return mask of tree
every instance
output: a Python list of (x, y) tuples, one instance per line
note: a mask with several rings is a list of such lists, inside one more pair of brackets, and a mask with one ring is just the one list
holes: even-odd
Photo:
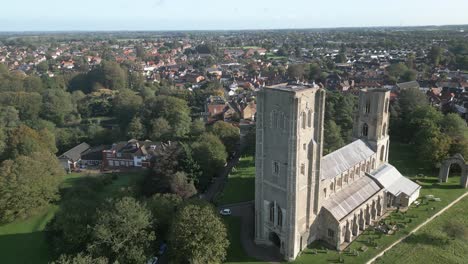
[(5, 128), (13, 128), (19, 125), (20, 121), (19, 117), (19, 113), (14, 107), (10, 106), (6, 106), (4, 107), (0, 106), (0, 127)]
[(0, 105), (5, 106), (11, 106), (18, 110), (21, 120), (37, 119), (42, 107), (42, 97), (39, 93), (16, 92), (2, 92), (0, 95)]
[(400, 76), (401, 81), (406, 82), (417, 80), (416, 79), (417, 72), (414, 70), (410, 70), (410, 69), (406, 71), (401, 75), (401, 78)]
[(183, 138), (189, 133), (191, 120), (190, 115), (190, 110), (188, 106), (186, 101), (175, 97), (162, 95), (152, 98), (148, 99), (145, 103), (146, 107), (144, 113), (144, 115), (147, 121), (154, 119), (161, 118), (161, 117), (167, 120), (172, 129), (171, 131), (174, 138)]
[(193, 156), (195, 160), (200, 166), (203, 172), (203, 176), (199, 180), (199, 186), (203, 189), (207, 186), (214, 175), (219, 172), (223, 168), (227, 158), (226, 148), (218, 137), (210, 133), (205, 133), (196, 141), (192, 144)]
[(0, 222), (9, 222), (21, 217), (25, 217), (31, 215), (36, 210), (58, 199), (58, 189), (64, 172), (57, 159), (53, 154), (45, 152), (37, 152), (33, 153), (27, 153), (31, 156), (18, 156), (12, 160), (7, 160), (1, 163), (0, 168)]
[(49, 65), (47, 61), (43, 61), (39, 63), (36, 67), (38, 72), (42, 73), (42, 74), (46, 73), (49, 69)]
[(435, 65), (433, 66), (438, 66), (440, 63), (442, 56), (442, 49), (438, 46), (432, 46), (428, 53), (428, 56), (427, 56), (431, 64)]
[(441, 162), (448, 157), (450, 146), (451, 141), (449, 137), (439, 132), (438, 128), (432, 128), (420, 130), (417, 135), (418, 139), (416, 146), (422, 158), (426, 160), (431, 162), (432, 164), (436, 164)]
[(332, 120), (328, 120), (325, 122), (324, 131), (324, 153), (325, 155), (334, 151), (344, 146), (345, 144), (341, 136), (341, 130), (339, 126)]
[(71, 99), (71, 95), (67, 92), (62, 90), (55, 89), (53, 90), (48, 90), (44, 92), (43, 97), (43, 101), (41, 113), (42, 118), (49, 120), (59, 125), (63, 125), (67, 121), (67, 117), (75, 110)]
[(107, 259), (103, 257), (101, 257), (95, 258), (90, 255), (84, 253), (80, 253), (75, 256), (63, 255), (59, 256), (61, 257), (56, 261), (52, 262), (52, 264), (107, 264), (109, 263)]
[(240, 132), (239, 128), (236, 127), (229, 123), (222, 121), (218, 121), (212, 126), (211, 131), (214, 135), (215, 135), (222, 141), (225, 146), (228, 153), (233, 153), (236, 149), (240, 139)]
[(151, 124), (151, 127), (149, 135), (150, 139), (154, 141), (165, 141), (171, 138), (171, 133), (172, 129), (169, 123), (165, 118), (161, 117), (151, 121), (150, 126)]
[(6, 153), (8, 154), (5, 158), (14, 158), (22, 155), (26, 156), (30, 155), (35, 152), (45, 152), (56, 153), (55, 139), (53, 135), (46, 129), (40, 130), (43, 132), (39, 132), (24, 125), (21, 125), (13, 129), (8, 132), (7, 149)]
[(127, 136), (132, 139), (143, 139), (143, 138), (145, 135), (145, 129), (142, 123), (140, 118), (136, 117), (134, 117), (130, 123), (127, 128)]
[(196, 119), (192, 121), (190, 128), (190, 135), (192, 138), (196, 138), (203, 134), (206, 130), (204, 121), (201, 119)]
[(185, 172), (181, 172), (179, 171), (174, 174), (171, 178), (170, 185), (171, 193), (177, 194), (179, 196), (184, 199), (190, 198), (191, 197), (197, 193), (197, 191), (194, 185), (193, 181), (189, 180)]
[(154, 224), (156, 225), (155, 230), (157, 230), (157, 235), (162, 237), (162, 238), (166, 239), (178, 208), (182, 203), (182, 199), (180, 196), (173, 194), (155, 194), (148, 200), (147, 205), (153, 216), (154, 216), (158, 219)]
[(172, 248), (172, 255), (176, 263), (183, 263), (187, 262), (195, 264), (214, 263), (221, 263), (225, 260), (229, 243), (227, 239), (227, 230), (223, 223), (219, 218), (211, 205), (203, 204), (188, 204), (179, 210), (174, 220), (170, 235), (170, 241)]
[(126, 127), (129, 123), (136, 115), (143, 106), (143, 99), (138, 95), (134, 92), (128, 89), (122, 89), (118, 94), (113, 101), (113, 111), (115, 115), (118, 119), (122, 129), (126, 129)]
[(294, 65), (289, 65), (287, 72), (289, 78), (299, 80), (303, 80), (306, 72), (305, 71), (305, 65), (303, 64), (292, 64)]
[(142, 204), (133, 198), (129, 197), (125, 197), (118, 200), (110, 200), (106, 209), (98, 210), (96, 224), (93, 228), (93, 241), (87, 248), (93, 255), (107, 257), (112, 262), (117, 261), (120, 263), (145, 263), (148, 257), (151, 253), (151, 245), (156, 238), (152, 228), (152, 216), (150, 211)]
[(320, 66), (316, 63), (311, 63), (309, 67), (309, 80), (311, 81), (315, 81), (319, 79), (320, 78), (321, 70)]
[(114, 90), (121, 90), (127, 88), (127, 76), (126, 72), (122, 69), (118, 63), (111, 61), (102, 61), (99, 67), (94, 69), (88, 73), (87, 78), (91, 83), (99, 83), (106, 88)]
[(427, 97), (420, 91), (416, 88), (409, 88), (411, 89), (407, 89), (400, 91), (400, 92), (398, 100), (401, 110), (400, 114), (405, 115), (409, 114), (415, 110), (413, 109), (419, 108), (417, 107), (428, 105)]

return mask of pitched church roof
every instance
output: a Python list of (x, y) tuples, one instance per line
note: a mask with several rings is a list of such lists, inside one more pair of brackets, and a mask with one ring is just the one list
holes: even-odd
[(363, 141), (359, 139), (327, 155), (322, 158), (321, 167), (321, 179), (330, 179), (335, 177), (351, 168), (355, 165), (364, 160), (372, 156), (375, 152)]
[(324, 202), (323, 207), (327, 210), (339, 221), (353, 211), (362, 204), (383, 188), (377, 184), (374, 179), (368, 176), (363, 176), (335, 194), (335, 195), (330, 197)]
[(374, 178), (389, 192), (396, 197), (402, 193), (408, 196), (412, 196), (411, 195), (422, 187), (409, 179), (405, 177), (393, 166), (387, 163), (385, 163), (370, 175)]

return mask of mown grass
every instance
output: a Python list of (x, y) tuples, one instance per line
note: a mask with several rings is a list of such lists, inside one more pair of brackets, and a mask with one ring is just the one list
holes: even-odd
[[(438, 170), (434, 169), (432, 165), (420, 160), (417, 152), (415, 152), (412, 146), (394, 142), (390, 144), (390, 163), (394, 165), (404, 175), (419, 183), (422, 187), (420, 197), (430, 194), (442, 199), (440, 202), (430, 201), (425, 201), (418, 207), (412, 206), (406, 213), (396, 212), (391, 213), (384, 221), (393, 222), (402, 226), (394, 235), (384, 235), (378, 232), (371, 230), (366, 230), (354, 241), (351, 244), (345, 252), (340, 252), (333, 250), (327, 250), (318, 242), (311, 244), (293, 263), (307, 264), (310, 263), (341, 263), (360, 263), (364, 263), (376, 255), (388, 246), (398, 239), (406, 235), (417, 226), (449, 204), (467, 191), (459, 186), (460, 177), (449, 177), (448, 183), (438, 184)], [(441, 247), (432, 246), (432, 254), (444, 256), (446, 250)], [(468, 252), (465, 247), (464, 251), (457, 251), (457, 257), (464, 259), (468, 259)], [(394, 261), (391, 254), (385, 263), (414, 263), (411, 261)], [(230, 251), (239, 252), (243, 252), (242, 247), (236, 243), (232, 243), (231, 247), (238, 247), (235, 249), (230, 249)], [(230, 264), (244, 263), (243, 261), (227, 258)], [(235, 229), (238, 223), (232, 223), (233, 219), (228, 224), (229, 229)], [(407, 245), (406, 251), (411, 252), (411, 245)], [(435, 263), (430, 261), (416, 263)], [(467, 203), (465, 199), (459, 203)], [(451, 262), (437, 262), (440, 263), (453, 263)], [(251, 263), (264, 263), (259, 261)], [(420, 254), (424, 254), (422, 248)]]
[[(5, 264), (15, 264), (48, 263), (52, 260), (52, 256), (46, 240), (46, 235), (44, 230), (48, 222), (54, 217), (55, 213), (59, 208), (59, 205), (51, 205), (39, 211), (35, 215), (24, 220), (20, 220), (4, 225), (0, 226), (0, 263)], [(125, 191), (126, 186), (132, 186), (142, 178), (143, 173), (123, 173), (117, 175), (117, 179), (103, 189), (102, 193), (102, 198), (107, 197), (114, 197)], [(61, 190), (72, 187), (78, 182), (86, 179), (86, 177), (98, 177), (101, 175), (93, 175), (89, 176), (83, 173), (73, 173), (64, 176), (61, 186)]]
[(465, 238), (451, 238), (445, 233), (443, 226), (459, 220), (468, 230), (468, 219), (466, 215), (468, 211), (468, 197), (464, 197), (461, 201), (450, 208), (441, 215), (396, 246), (379, 258), (376, 262), (384, 264), (390, 263), (466, 263), (468, 256), (468, 244)]
[(226, 185), (223, 191), (217, 198), (217, 204), (222, 205), (243, 202), (250, 201), (254, 200), (255, 192), (255, 164), (253, 156), (245, 156), (240, 158), (239, 162), (232, 170), (230, 174)]

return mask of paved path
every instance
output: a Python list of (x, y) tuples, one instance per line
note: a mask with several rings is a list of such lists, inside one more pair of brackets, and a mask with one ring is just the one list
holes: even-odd
[(219, 173), (217, 178), (215, 180), (208, 188), (205, 193), (201, 194), (201, 198), (204, 199), (209, 202), (213, 202), (216, 197), (216, 195), (222, 191), (227, 181), (228, 177), (228, 176), (234, 166), (236, 166), (239, 161), (240, 156), (241, 155), (237, 154), (232, 159), (228, 161), (222, 172)]
[(468, 192), (467, 192), (452, 202), (444, 208), (434, 215), (418, 226), (407, 235), (399, 239), (386, 248), (381, 252), (373, 258), (366, 263), (366, 264), (370, 264), (374, 262), (377, 258), (381, 257), (385, 252), (389, 250), (402, 241), (414, 233), (427, 224), (435, 218), (444, 212), (462, 199), (466, 196), (468, 195)]
[(227, 208), (231, 209), (232, 216), (241, 217), (241, 242), (245, 252), (251, 257), (255, 258), (255, 259), (272, 263), (279, 263), (282, 261), (282, 257), (279, 253), (277, 248), (273, 246), (259, 246), (254, 243), (254, 201), (235, 204), (227, 205), (222, 206), (222, 208)]

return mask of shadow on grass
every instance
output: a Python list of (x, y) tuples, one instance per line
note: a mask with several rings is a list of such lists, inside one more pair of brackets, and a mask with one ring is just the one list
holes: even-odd
[(48, 263), (50, 260), (49, 249), (46, 242), (45, 232), (31, 232), (33, 233), (0, 235), (0, 262), (3, 264), (26, 264), (33, 263), (37, 264)]
[(443, 246), (447, 245), (448, 241), (447, 237), (435, 235), (424, 233), (420, 233), (422, 234), (414, 234), (405, 239), (404, 240), (405, 243), (412, 244), (422, 244), (436, 246)]

